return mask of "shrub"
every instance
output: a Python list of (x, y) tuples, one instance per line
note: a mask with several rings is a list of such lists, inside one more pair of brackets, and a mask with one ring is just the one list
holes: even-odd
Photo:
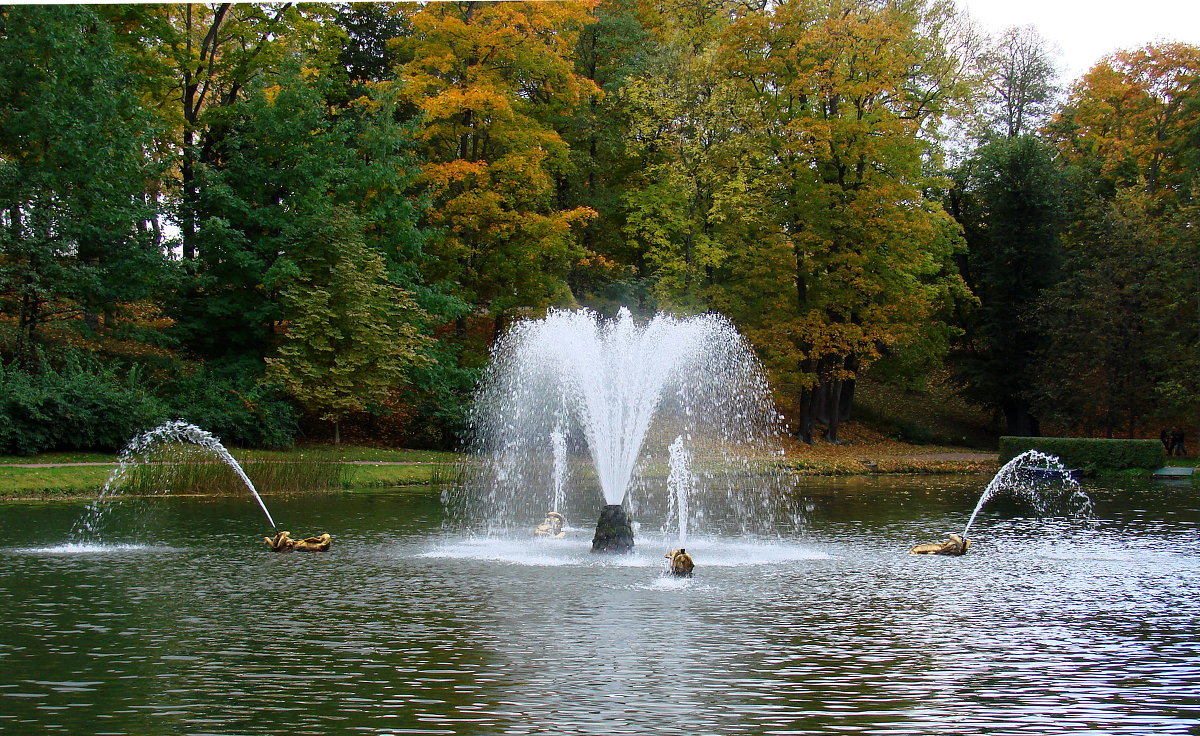
[(1163, 466), (1166, 451), (1159, 440), (1140, 440), (1038, 437), (1017, 437), (1007, 436), (1000, 438), (999, 451), (1001, 463), (1005, 462), (1030, 449), (1057, 456), (1065, 467), (1081, 469), (1086, 472), (1108, 472), (1132, 469), (1152, 471)]
[(31, 455), (54, 449), (73, 449), (116, 450), (124, 446), (130, 438), (164, 420), (168, 412), (164, 403), (152, 394), (135, 368), (121, 375), (113, 367), (72, 356), (57, 370), (44, 363), (36, 372), (0, 367), (0, 454)]
[(215, 435), (226, 445), (283, 449), (293, 445), (298, 429), (296, 408), (277, 389), (253, 376), (224, 376), (208, 370), (202, 370), (192, 375), (179, 378), (169, 383), (163, 390), (170, 392), (169, 402), (173, 416), (193, 424)]

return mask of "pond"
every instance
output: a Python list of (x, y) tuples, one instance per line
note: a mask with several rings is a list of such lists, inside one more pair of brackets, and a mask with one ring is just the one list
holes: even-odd
[(1085, 486), (1095, 503), (1095, 519), (1035, 518), (1017, 501), (990, 501), (971, 529), (976, 546), (962, 558), (909, 556), (908, 546), (961, 530), (987, 479), (976, 476), (799, 480), (793, 499), (802, 519), (771, 541), (696, 537), (687, 541), (698, 567), (692, 580), (666, 577), (663, 557), (673, 540), (644, 532), (633, 555), (593, 556), (588, 528), (562, 540), (480, 540), (443, 530), (441, 501), (434, 488), (268, 498), (273, 516), (297, 535), (331, 531), (335, 545), (329, 554), (271, 554), (262, 543), (264, 518), (249, 498), (160, 498), (129, 519), (112, 518), (112, 538), (97, 548), (64, 545), (84, 502), (1, 503), (0, 732), (88, 734), (863, 734), (1004, 733), (1183, 734), (1200, 732), (1200, 500), (1192, 487), (1137, 481)]

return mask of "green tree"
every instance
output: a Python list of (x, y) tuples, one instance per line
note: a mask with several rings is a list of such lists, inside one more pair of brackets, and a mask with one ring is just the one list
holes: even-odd
[(362, 222), (344, 206), (336, 210), (317, 232), (293, 233), (298, 239), (289, 244), (287, 264), (279, 269), (291, 271), (281, 292), (285, 335), (276, 357), (267, 359), (268, 377), (277, 381), (311, 413), (335, 425), (335, 443), (340, 443), (340, 422), (349, 415), (384, 402), (403, 385), (410, 369), (426, 361), (422, 353), (426, 340), (418, 331), (420, 313), (411, 295), (388, 281), (383, 257), (364, 243)]
[[(1041, 320), (1054, 337), (1046, 358), (1052, 366), (1074, 358), (1080, 368), (1078, 381), (1047, 372), (1042, 405), (1081, 430), (1109, 433), (1155, 431), (1149, 421), (1177, 422), (1195, 417), (1197, 376), (1200, 372), (1200, 303), (1195, 299), (1197, 268), (1196, 163), (1193, 147), (1200, 118), (1200, 47), (1167, 42), (1116, 52), (1098, 63), (1082, 78), (1049, 128), (1072, 178), (1072, 198), (1065, 238), (1069, 279), (1051, 295)], [(1084, 342), (1090, 338), (1096, 346), (1089, 350)]]
[(320, 232), (332, 216), (333, 206), (344, 205), (363, 217), (366, 243), (387, 260), (390, 276), (403, 285), (415, 279), (421, 256), (421, 235), (414, 223), (421, 213), (409, 194), (416, 172), (409, 156), (410, 137), (396, 119), (395, 101), (386, 87), (341, 109), (326, 104), (326, 93), (337, 88), (337, 80), (297, 58), (278, 74), (259, 82), (245, 101), (227, 107), (226, 132), (212, 162), (199, 167), (197, 250), (193, 289), (177, 303), (178, 332), (192, 350), (209, 359), (247, 361), (252, 368), (275, 349), (277, 324), (283, 317), (279, 294), (289, 274), (286, 257), (293, 243), (304, 240), (297, 233)]
[(1068, 256), (1066, 278), (1047, 292), (1037, 325), (1050, 337), (1039, 354), (1041, 392), (1037, 399), (1043, 411), (1079, 433), (1134, 437), (1158, 430), (1152, 423), (1173, 424), (1195, 417), (1200, 366), (1200, 326), (1196, 274), (1200, 272), (1200, 244), (1194, 234), (1195, 211), (1169, 219), (1162, 217), (1152, 196), (1140, 188), (1128, 188), (1101, 205), (1079, 224)]
[(965, 228), (968, 250), (962, 277), (980, 302), (966, 320), (966, 331), (954, 360), (957, 376), (972, 399), (1003, 414), (1009, 435), (1037, 436), (1041, 427), (1032, 407), (1038, 387), (1038, 364), (1046, 342), (1034, 318), (1042, 292), (1059, 280), (1062, 255), (1063, 200), (1066, 181), (1049, 146), (1031, 135), (1021, 135), (1010, 138), (997, 138), (982, 146), (961, 169), (957, 216)]
[(738, 102), (735, 82), (727, 73), (718, 54), (718, 41), (730, 22), (734, 4), (720, 0), (678, 0), (660, 8), (661, 15), (650, 19), (659, 46), (645, 73), (625, 86), (621, 101), (631, 112), (630, 138), (641, 167), (626, 184), (624, 236), (638, 250), (640, 270), (654, 279), (654, 294), (661, 305), (687, 311), (702, 309), (717, 266), (737, 243), (726, 239), (714, 209), (718, 190), (730, 165), (730, 142), (736, 131), (729, 112)]
[(636, 187), (646, 163), (642, 156), (645, 147), (628, 145), (637, 109), (627, 94), (636, 78), (647, 74), (658, 45), (646, 25), (636, 0), (616, 0), (596, 5), (594, 20), (582, 27), (574, 55), (576, 73), (596, 85), (585, 102), (556, 124), (570, 148), (570, 168), (558, 174), (556, 186), (560, 208), (588, 207), (596, 212), (596, 219), (579, 234), (583, 256), (574, 263), (568, 278), (573, 295), (581, 301), (601, 310), (645, 300), (641, 250), (625, 237), (626, 217), (626, 192)]
[(20, 361), (30, 365), (36, 348), (52, 326), (66, 326), (57, 339), (64, 340), (112, 329), (134, 302), (147, 298), (162, 279), (165, 264), (147, 230), (156, 213), (147, 207), (145, 187), (158, 173), (147, 155), (154, 122), (140, 109), (127, 60), (115, 47), (113, 29), (90, 8), (78, 6), (7, 6), (0, 10), (0, 294), (4, 312), (17, 318), (11, 349)]

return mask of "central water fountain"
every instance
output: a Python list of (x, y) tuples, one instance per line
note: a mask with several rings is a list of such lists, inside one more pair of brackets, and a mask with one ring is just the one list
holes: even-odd
[(661, 313), (639, 325), (625, 308), (609, 320), (589, 310), (551, 311), (545, 318), (515, 323), (497, 343), (471, 418), (473, 457), (461, 496), (449, 505), (452, 520), (491, 533), (528, 528), (550, 508), (571, 519), (600, 512), (592, 549), (598, 552), (629, 551), (634, 534), (645, 520), (658, 517), (663, 528), (684, 536), (706, 513), (698, 495), (721, 497), (720, 523), (746, 532), (756, 525), (770, 527), (770, 469), (779, 423), (760, 364), (745, 341), (727, 319), (713, 313), (681, 318)]

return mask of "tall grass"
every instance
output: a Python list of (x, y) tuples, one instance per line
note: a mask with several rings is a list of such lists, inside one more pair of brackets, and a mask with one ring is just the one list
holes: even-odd
[[(144, 495), (167, 492), (183, 494), (232, 495), (246, 493), (247, 489), (234, 470), (207, 451), (194, 445), (174, 443), (160, 449), (148, 460), (128, 469), (123, 488), (123, 492)], [(305, 492), (316, 492), (340, 489), (348, 484), (350, 468), (344, 464), (299, 456), (292, 458), (262, 461), (239, 461), (244, 471), (259, 493), (265, 495)]]
[(459, 487), (463, 485), (468, 465), (464, 462), (460, 461), (450, 464), (444, 464), (432, 465), (430, 468), (429, 485), (438, 487), (449, 486)]

